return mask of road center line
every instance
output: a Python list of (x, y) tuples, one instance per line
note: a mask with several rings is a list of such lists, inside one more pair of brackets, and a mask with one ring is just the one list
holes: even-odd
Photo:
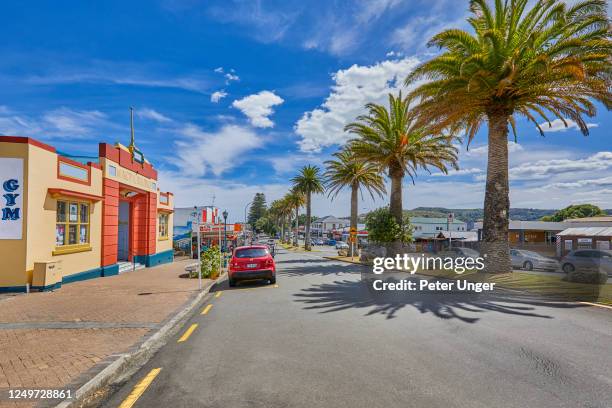
[(195, 322), (194, 324), (192, 324), (178, 340), (177, 343), (183, 342), (187, 340), (193, 332), (198, 326), (197, 322), (196, 324)]
[(132, 391), (121, 404), (118, 408), (131, 408), (148, 387), (160, 372), (162, 368), (154, 368), (134, 387)]
[(202, 310), (201, 315), (205, 315), (209, 312), (213, 305), (211, 304), (209, 304)]
[(215, 298), (219, 298), (223, 292), (224, 291), (218, 291), (217, 293), (216, 291)]

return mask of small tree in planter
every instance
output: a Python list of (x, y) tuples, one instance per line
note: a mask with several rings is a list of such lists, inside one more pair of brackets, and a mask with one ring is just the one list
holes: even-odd
[[(220, 250), (218, 246), (212, 246), (201, 253), (201, 268), (202, 278), (215, 279), (219, 276), (220, 262)], [(194, 273), (197, 278), (197, 271)]]
[(398, 224), (395, 218), (391, 213), (388, 207), (383, 207), (369, 213), (366, 217), (365, 223), (368, 234), (368, 240), (372, 242), (386, 247), (390, 245), (394, 242), (400, 242), (404, 244), (412, 242), (412, 228), (407, 215), (404, 215), (402, 225)]

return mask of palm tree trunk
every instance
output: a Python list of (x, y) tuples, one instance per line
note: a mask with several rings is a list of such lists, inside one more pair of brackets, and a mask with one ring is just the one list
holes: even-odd
[(311, 251), (310, 232), (311, 210), (311, 193), (309, 190), (306, 195), (306, 212), (305, 235), (305, 250), (310, 251)]
[(294, 246), (298, 246), (298, 242), (299, 226), (299, 207), (296, 207), (296, 223), (295, 234), (293, 240), (293, 244)]
[(509, 212), (510, 207), (509, 198), (508, 153), (508, 124), (509, 114), (504, 111), (495, 111), (488, 113), (489, 128), (488, 139), (488, 157), (486, 187), (484, 203), (484, 212), (482, 246), (482, 255), (485, 259), (486, 272), (491, 273), (507, 273), (512, 271), (510, 260), (508, 236)]
[[(352, 231), (353, 229), (357, 230), (358, 218), (358, 196), (359, 186), (356, 182), (351, 185), (351, 201), (350, 224), (350, 230)], [(352, 242), (349, 242), (349, 256), (354, 256), (353, 251), (357, 245), (356, 241), (354, 245)], [(350, 232), (349, 235), (350, 238)]]
[[(401, 167), (396, 165), (389, 168), (389, 174), (391, 181), (390, 206), (390, 212), (393, 216), (398, 224), (402, 225), (403, 217), (402, 192), (402, 184), (404, 173)], [(402, 242), (397, 239), (388, 249), (387, 256), (392, 256), (401, 252)]]

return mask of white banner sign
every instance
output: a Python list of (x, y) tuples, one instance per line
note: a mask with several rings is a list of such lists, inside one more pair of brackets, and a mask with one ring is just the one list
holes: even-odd
[(22, 239), (23, 211), (23, 198), (24, 190), (23, 167), (24, 163), (22, 158), (0, 158), (0, 239)]

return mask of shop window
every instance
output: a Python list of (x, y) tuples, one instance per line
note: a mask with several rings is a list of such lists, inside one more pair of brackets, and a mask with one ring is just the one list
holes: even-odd
[(56, 213), (56, 252), (63, 253), (72, 249), (80, 249), (89, 248), (90, 236), (90, 203), (77, 201), (57, 200)]
[(159, 214), (158, 219), (158, 235), (160, 239), (167, 239), (168, 237), (168, 227), (169, 215), (167, 214)]

